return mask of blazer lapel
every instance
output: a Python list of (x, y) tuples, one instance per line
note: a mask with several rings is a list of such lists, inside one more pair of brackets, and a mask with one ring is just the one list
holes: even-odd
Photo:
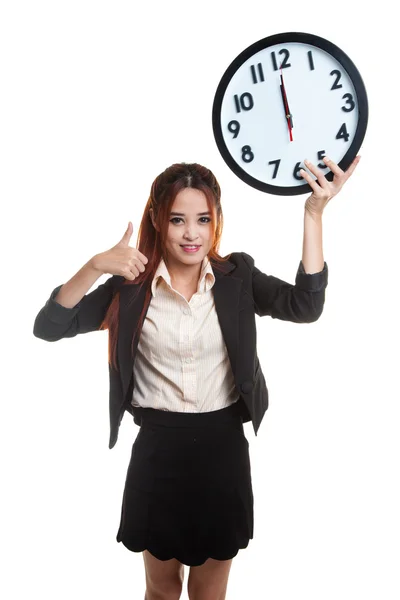
[[(216, 311), (232, 367), (235, 373), (236, 367), (236, 359), (238, 344), (237, 336), (238, 326), (238, 309), (242, 279), (232, 276), (227, 276), (235, 267), (234, 263), (227, 261), (222, 263), (220, 268), (215, 268), (215, 263), (211, 258), (211, 264), (215, 277), (215, 282), (212, 288)], [(134, 343), (134, 354), (131, 353), (132, 336), (144, 304), (146, 289), (152, 282), (148, 282), (142, 286), (123, 285), (120, 289), (119, 329), (117, 347), (117, 355), (123, 391), (123, 400), (125, 400), (133, 374), (134, 355), (135, 355), (141, 331), (139, 331)]]

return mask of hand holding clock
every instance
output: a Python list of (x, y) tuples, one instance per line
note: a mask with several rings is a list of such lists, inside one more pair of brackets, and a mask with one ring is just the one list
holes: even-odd
[(345, 183), (353, 173), (360, 160), (361, 156), (358, 154), (345, 172), (334, 162), (325, 156), (323, 160), (327, 167), (331, 170), (334, 175), (333, 181), (328, 181), (325, 177), (324, 173), (310, 161), (306, 160), (303, 162), (306, 166), (318, 179), (314, 180), (309, 173), (302, 169), (300, 171), (301, 176), (305, 179), (314, 192), (306, 199), (305, 208), (311, 215), (322, 215), (324, 209), (328, 202), (336, 195), (337, 195)]

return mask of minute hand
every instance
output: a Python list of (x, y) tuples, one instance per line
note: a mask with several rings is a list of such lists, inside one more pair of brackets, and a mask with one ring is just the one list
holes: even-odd
[(286, 92), (283, 79), (282, 72), (280, 76), (281, 80), (281, 84), (280, 86), (283, 103), (289, 131), (290, 141), (293, 141), (292, 129), (293, 127), (293, 118), (289, 108)]

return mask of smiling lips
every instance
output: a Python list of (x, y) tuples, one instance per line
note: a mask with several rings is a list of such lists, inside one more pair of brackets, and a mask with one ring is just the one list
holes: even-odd
[(200, 245), (196, 246), (187, 246), (181, 245), (181, 246), (185, 252), (193, 252), (193, 253), (197, 251), (200, 247)]

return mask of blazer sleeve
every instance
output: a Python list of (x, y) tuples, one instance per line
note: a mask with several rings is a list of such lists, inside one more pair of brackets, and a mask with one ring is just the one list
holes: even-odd
[(78, 334), (87, 333), (93, 331), (98, 330), (109, 306), (116, 292), (124, 281), (124, 277), (114, 275), (107, 280), (90, 293), (84, 296), (78, 304), (71, 308), (67, 308), (58, 303), (54, 300), (63, 284), (56, 287), (52, 292), (46, 303), (40, 310), (35, 319), (33, 330), (34, 336), (47, 341), (57, 341), (64, 338), (74, 337)]
[(325, 299), (325, 290), (328, 284), (328, 267), (326, 261), (322, 271), (308, 275), (301, 260), (296, 275), (294, 285), (271, 275), (264, 274), (255, 266), (253, 258), (246, 253), (242, 253), (244, 259), (251, 272), (252, 278), (252, 288), (255, 311), (259, 316), (270, 316), (281, 320), (299, 323), (308, 323), (316, 321), (322, 315)]

